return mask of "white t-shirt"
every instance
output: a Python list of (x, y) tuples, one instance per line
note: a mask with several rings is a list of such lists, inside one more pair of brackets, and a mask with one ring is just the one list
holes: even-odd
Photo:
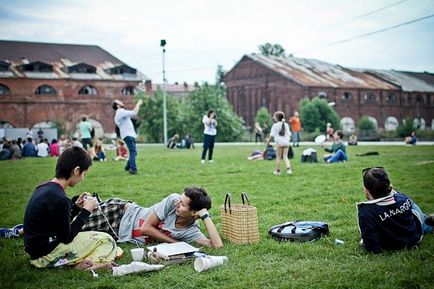
[(121, 242), (129, 241), (134, 238), (136, 241), (145, 242), (145, 237), (140, 235), (140, 228), (151, 213), (154, 212), (161, 221), (158, 227), (159, 230), (170, 237), (180, 241), (192, 242), (205, 237), (200, 230), (197, 221), (194, 222), (186, 228), (176, 228), (175, 221), (176, 223), (176, 202), (182, 197), (178, 194), (171, 194), (160, 202), (148, 208), (144, 208), (139, 206), (134, 203), (130, 205), (122, 218), (119, 227), (119, 238)]
[(204, 125), (204, 134), (211, 135), (213, 136), (217, 134), (217, 128), (216, 130), (217, 125), (217, 121), (215, 119), (211, 118), (210, 118), (206, 115), (204, 115), (202, 121)]
[(37, 152), (37, 156), (40, 157), (47, 157), (48, 155), (49, 147), (47, 143), (43, 142), (40, 142), (42, 143), (37, 144), (36, 148)]
[(130, 136), (136, 138), (137, 136), (136, 132), (135, 132), (133, 124), (130, 118), (137, 115), (132, 111), (123, 109), (124, 108), (118, 108), (115, 115), (114, 120), (115, 124), (119, 127), (121, 138), (123, 139), (128, 136)]
[(282, 122), (276, 122), (278, 123), (274, 123), (271, 129), (270, 136), (274, 137), (274, 141), (277, 145), (282, 146), (289, 146), (290, 142), (290, 138), (291, 134), (289, 129), (289, 125), (286, 123), (284, 123), (285, 129), (285, 133), (282, 137), (279, 133), (282, 127)]

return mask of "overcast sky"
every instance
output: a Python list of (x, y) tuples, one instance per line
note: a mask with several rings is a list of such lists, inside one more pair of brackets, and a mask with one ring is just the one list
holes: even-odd
[[(166, 39), (166, 77), (169, 83), (188, 81), (188, 83), (208, 81), (214, 84), (217, 65), (223, 65), (224, 70), (229, 70), (246, 54), (258, 52), (258, 45), (268, 42), (280, 44), (296, 57), (313, 58), (348, 67), (355, 67), (434, 72), (434, 0), (280, 0), (145, 0), (75, 0), (0, 0), (0, 39), (62, 43), (98, 45), (131, 66), (137, 68), (155, 83), (162, 83), (162, 53), (159, 39)], [(428, 16), (432, 17), (414, 23), (369, 36), (334, 45), (329, 44), (415, 20)]]

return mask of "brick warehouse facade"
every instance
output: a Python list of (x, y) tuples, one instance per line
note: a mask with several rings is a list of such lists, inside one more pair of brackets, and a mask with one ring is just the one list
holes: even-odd
[(61, 123), (69, 134), (73, 134), (83, 114), (87, 115), (92, 122), (97, 125), (100, 135), (113, 133), (115, 129), (113, 120), (114, 112), (111, 107), (113, 99), (120, 99), (129, 107), (133, 107), (133, 95), (138, 86), (143, 87), (146, 93), (152, 94), (152, 85), (150, 80), (144, 75), (130, 67), (99, 47), (84, 45), (54, 44), (10, 41), (0, 41), (0, 121), (8, 126), (31, 128), (40, 123), (53, 122)]
[(335, 102), (335, 109), (341, 117), (341, 128), (347, 133), (354, 131), (360, 118), (365, 115), (370, 117), (378, 127), (393, 131), (405, 117), (411, 117), (422, 127), (434, 127), (434, 83), (432, 74), (375, 70), (350, 69), (317, 60), (296, 58), (292, 57), (284, 58), (251, 54), (243, 57), (225, 76), (224, 80), (227, 90), (228, 99), (234, 107), (235, 111), (245, 120), (248, 127), (253, 126), (257, 110), (262, 106), (267, 108), (271, 113), (277, 110), (282, 110), (288, 115), (298, 108), (301, 100), (305, 97), (312, 98), (316, 96), (324, 97), (330, 102)]

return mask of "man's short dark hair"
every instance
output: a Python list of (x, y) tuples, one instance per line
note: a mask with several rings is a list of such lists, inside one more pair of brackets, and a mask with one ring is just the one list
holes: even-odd
[(380, 168), (372, 168), (364, 173), (363, 178), (364, 186), (375, 199), (380, 198), (386, 196), (390, 193), (392, 189), (390, 185), (390, 181), (387, 173), (384, 169)]
[(337, 129), (336, 134), (341, 138), (339, 139), (343, 139), (344, 135), (342, 131), (338, 130)]
[(67, 149), (59, 156), (56, 166), (56, 178), (64, 179), (68, 180), (71, 176), (72, 171), (77, 167), (79, 167), (80, 173), (88, 169), (92, 164), (92, 160), (88, 153), (84, 149), (74, 146)]
[(197, 187), (188, 187), (184, 189), (184, 193), (186, 197), (187, 197), (191, 200), (189, 204), (189, 208), (194, 211), (198, 211), (205, 208), (208, 210), (211, 208), (211, 200), (207, 193), (205, 189)]

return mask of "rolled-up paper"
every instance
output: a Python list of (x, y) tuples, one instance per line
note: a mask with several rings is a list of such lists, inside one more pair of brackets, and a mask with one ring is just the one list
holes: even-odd
[(217, 266), (220, 266), (227, 263), (229, 261), (228, 260), (227, 256), (209, 256), (205, 257), (197, 258), (194, 262), (194, 267), (197, 272), (201, 272)]

